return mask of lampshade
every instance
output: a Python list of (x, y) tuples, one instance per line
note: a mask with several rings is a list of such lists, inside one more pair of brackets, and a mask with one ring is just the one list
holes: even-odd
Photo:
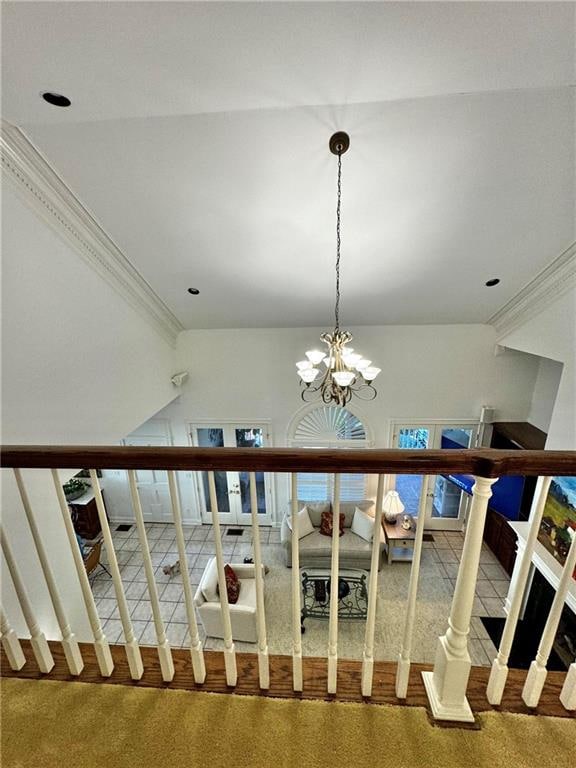
[(381, 369), (377, 367), (368, 367), (363, 370), (362, 373), (363, 376), (366, 381), (373, 381), (378, 375), (381, 371)]
[(332, 375), (333, 378), (339, 386), (347, 386), (351, 384), (355, 377), (354, 371), (339, 371), (337, 372), (333, 372)]
[(299, 375), (304, 382), (309, 383), (313, 382), (317, 376), (320, 370), (313, 368), (308, 368), (306, 369), (300, 369), (298, 372)]
[(325, 351), (315, 350), (311, 350), (306, 352), (306, 356), (310, 362), (314, 365), (318, 364), (324, 359), (325, 355)]
[(382, 508), (385, 520), (389, 523), (395, 523), (399, 515), (403, 514), (405, 507), (401, 500), (397, 491), (392, 490), (388, 491), (383, 501)]

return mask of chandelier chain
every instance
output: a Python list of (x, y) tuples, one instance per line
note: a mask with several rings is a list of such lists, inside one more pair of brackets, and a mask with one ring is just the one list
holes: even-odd
[(341, 168), (342, 164), (341, 153), (338, 153), (338, 169), (337, 192), (336, 225), (336, 292), (335, 315), (335, 330), (339, 331), (339, 314), (340, 292), (340, 264), (341, 242)]

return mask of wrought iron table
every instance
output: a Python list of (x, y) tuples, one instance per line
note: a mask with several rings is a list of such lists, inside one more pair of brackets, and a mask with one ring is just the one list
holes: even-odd
[[(304, 622), (306, 618), (328, 619), (330, 610), (330, 570), (326, 568), (307, 568), (301, 570), (302, 598), (301, 621), (301, 631), (305, 632)], [(340, 569), (339, 574), (339, 587), (338, 616), (339, 620), (361, 620), (367, 617), (368, 598), (367, 579), (367, 572), (357, 569)]]

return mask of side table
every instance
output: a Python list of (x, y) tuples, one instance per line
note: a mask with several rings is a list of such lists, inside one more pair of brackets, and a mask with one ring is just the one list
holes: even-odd
[(405, 530), (399, 521), (392, 525), (383, 519), (382, 524), (385, 536), (386, 549), (387, 553), (387, 561), (389, 564), (395, 561), (405, 561), (412, 562), (413, 556), (415, 534), (415, 530)]

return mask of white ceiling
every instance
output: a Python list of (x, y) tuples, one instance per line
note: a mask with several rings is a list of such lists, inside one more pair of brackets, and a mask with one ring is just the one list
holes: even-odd
[[(26, 133), (187, 328), (331, 325), (333, 304), (335, 160), (326, 147), (332, 131), (347, 130), (352, 147), (343, 160), (342, 324), (484, 322), (574, 240), (574, 3), (63, 3), (3, 3), (3, 116)], [(67, 111), (48, 106), (38, 96), (45, 89), (65, 93), (74, 103)], [(483, 286), (492, 276), (502, 280), (496, 289)], [(188, 285), (202, 290), (196, 298), (185, 292)]]

